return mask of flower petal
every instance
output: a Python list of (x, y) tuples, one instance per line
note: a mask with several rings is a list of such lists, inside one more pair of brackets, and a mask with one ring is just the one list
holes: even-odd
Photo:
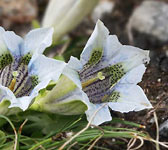
[[(92, 75), (92, 73), (102, 69), (109, 66), (109, 60), (113, 57), (118, 54), (118, 52), (122, 46), (122, 45), (118, 40), (117, 36), (115, 35), (109, 35), (105, 41), (103, 53), (102, 51), (102, 57), (99, 62), (100, 63), (97, 63), (92, 69), (91, 67), (86, 69), (89, 71)], [(92, 70), (89, 70), (90, 69)]]
[(104, 56), (106, 60), (108, 60), (112, 58), (113, 57), (115, 56), (113, 55), (116, 55), (122, 46), (122, 45), (119, 41), (116, 35), (109, 35), (106, 41), (104, 48)]
[(20, 108), (24, 111), (28, 108), (33, 101), (36, 96), (38, 96), (40, 90), (46, 87), (50, 81), (51, 80), (46, 80), (44, 81), (39, 83), (33, 90), (30, 94), (30, 96), (24, 96), (17, 98), (9, 99), (11, 103), (12, 104), (8, 107), (10, 108), (14, 107), (18, 107)]
[(10, 100), (11, 102), (11, 106), (10, 104), (9, 108), (18, 107), (22, 109), (24, 111), (28, 108), (33, 99), (33, 97), (29, 96), (23, 96), (23, 97), (12, 99), (14, 100)]
[(148, 63), (150, 59), (149, 56), (149, 51), (142, 50), (142, 49), (131, 46), (127, 46), (126, 45), (122, 46), (118, 52), (119, 53), (114, 56), (109, 60), (109, 64), (112, 65), (122, 62), (125, 66), (126, 70), (128, 70), (128, 71), (133, 68), (141, 64)]
[(98, 49), (99, 49), (103, 50), (104, 44), (106, 39), (107, 39), (109, 32), (108, 30), (100, 20), (98, 20), (95, 28), (85, 47), (81, 54), (81, 59), (80, 57), (81, 62), (83, 65), (87, 63), (89, 60), (93, 51), (93, 50)]
[(76, 90), (68, 94), (63, 97), (56, 99), (55, 100), (53, 103), (48, 103), (50, 102), (45, 103), (44, 107), (46, 108), (44, 109), (50, 111), (48, 112), (56, 113), (64, 115), (74, 115), (86, 113), (84, 112), (89, 108), (87, 108), (89, 101), (87, 96), (83, 91), (78, 88), (76, 88)]
[(102, 106), (105, 104), (91, 104), (90, 102), (89, 109), (85, 112), (86, 114), (88, 122), (89, 121), (91, 120), (94, 115), (93, 121), (90, 123), (94, 125), (99, 125), (107, 121), (113, 120), (112, 119), (109, 108), (108, 109), (108, 105)]
[[(138, 85), (132, 84), (121, 84), (117, 86), (116, 85), (115, 89), (112, 94), (114, 96), (111, 98), (111, 102), (108, 103), (108, 104), (112, 110), (118, 111), (124, 113), (124, 112), (135, 111), (140, 111), (140, 110), (152, 108), (152, 106), (148, 99), (147, 98), (143, 91)], [(115, 97), (114, 95), (115, 93)]]
[(5, 32), (5, 31), (1, 26), (0, 28), (0, 55), (7, 51), (8, 51), (6, 46), (4, 42), (3, 35)]
[(31, 59), (29, 64), (28, 66), (29, 74), (32, 75), (37, 75), (40, 81), (44, 81), (49, 79), (50, 80), (57, 81), (61, 74), (66, 64), (62, 61), (59, 61), (54, 59), (48, 58), (43, 55), (39, 54), (41, 55), (34, 55), (32, 59)]
[(11, 100), (15, 99), (15, 97), (12, 91), (10, 90), (8, 90), (10, 89), (1, 85), (0, 86), (0, 102), (2, 102), (4, 100)]
[(7, 47), (12, 54), (13, 56), (17, 57), (21, 57), (22, 53), (21, 48), (23, 43), (23, 39), (19, 36), (17, 35), (12, 31), (7, 31), (3, 34), (3, 38)]
[(8, 100), (10, 101), (10, 105), (9, 108), (16, 107), (18, 107), (22, 109), (22, 110), (26, 110), (28, 107), (32, 99), (31, 97), (27, 96), (19, 98), (16, 98), (12, 91), (8, 88), (1, 85), (0, 86), (0, 102), (4, 100)]
[(15, 100), (11, 105), (10, 107), (19, 107), (23, 110), (26, 110), (32, 102), (33, 99), (38, 95), (39, 91), (47, 86), (51, 80), (57, 81), (62, 72), (64, 67), (65, 67), (65, 63), (63, 62), (48, 58), (43, 55), (33, 55), (32, 59), (31, 59), (29, 64), (28, 67), (29, 76), (31, 77), (33, 76), (37, 76), (38, 80), (39, 83), (35, 86), (33, 90), (31, 91), (30, 96), (26, 96), (20, 97), (16, 99)]
[(79, 70), (82, 69), (82, 65), (80, 61), (76, 58), (72, 56), (71, 55), (69, 62), (68, 60), (68, 64), (67, 64), (69, 68), (71, 68), (75, 70)]
[(118, 84), (122, 84), (125, 83), (130, 84), (128, 83), (132, 84), (136, 84), (142, 81), (143, 74), (145, 73), (146, 68), (144, 64), (142, 64), (138, 66), (127, 72), (121, 79)]
[(25, 96), (18, 98), (16, 98), (12, 91), (8, 88), (1, 85), (0, 86), (0, 102), (2, 102), (4, 100), (8, 100), (10, 101), (10, 105), (9, 108), (16, 107), (18, 107), (22, 109), (22, 110), (26, 110), (32, 101), (34, 95), (30, 96)]
[(70, 79), (81, 89), (82, 89), (81, 83), (78, 72), (76, 71), (79, 70), (83, 67), (82, 66), (80, 62), (77, 58), (71, 56), (71, 57), (68, 63), (64, 69), (63, 72), (64, 76), (65, 75)]
[(53, 28), (38, 28), (40, 29), (35, 29), (31, 31), (26, 35), (24, 45), (24, 55), (30, 52), (31, 53), (37, 53), (42, 54), (44, 50), (52, 44), (52, 40), (53, 30), (54, 32)]

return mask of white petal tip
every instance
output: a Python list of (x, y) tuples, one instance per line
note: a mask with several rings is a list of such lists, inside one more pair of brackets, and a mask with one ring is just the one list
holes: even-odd
[(98, 28), (99, 31), (105, 34), (107, 34), (106, 37), (109, 33), (109, 30), (107, 28), (101, 20), (98, 20), (96, 24), (96, 27), (94, 28)]

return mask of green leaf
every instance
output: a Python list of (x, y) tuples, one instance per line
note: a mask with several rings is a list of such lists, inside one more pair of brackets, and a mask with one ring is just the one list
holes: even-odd
[(5, 132), (4, 134), (4, 132), (0, 130), (0, 145), (6, 142)]

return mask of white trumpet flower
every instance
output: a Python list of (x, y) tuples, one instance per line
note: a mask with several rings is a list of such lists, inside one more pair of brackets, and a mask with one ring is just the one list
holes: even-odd
[[(106, 103), (106, 104), (96, 115), (93, 120), (92, 124), (98, 125), (104, 122), (112, 119), (110, 114), (109, 107), (114, 111), (118, 111), (123, 113), (131, 111), (139, 111), (148, 108), (152, 108), (152, 106), (141, 88), (137, 85), (141, 80), (146, 68), (144, 64), (149, 62), (149, 51), (142, 50), (138, 48), (121, 44), (115, 35), (110, 35), (108, 30), (101, 21), (98, 21), (94, 30), (83, 51), (79, 60), (73, 57), (72, 56), (67, 66), (62, 73), (65, 75), (75, 83), (78, 88), (77, 93), (80, 91), (81, 96), (81, 100), (87, 105), (88, 109), (85, 113), (86, 113), (88, 121), (90, 120), (95, 111), (101, 107)], [(67, 95), (66, 99), (73, 99), (75, 93)], [(85, 92), (87, 98), (82, 96)]]
[(6, 100), (10, 101), (10, 107), (18, 107), (22, 109), (22, 110), (26, 110), (32, 102), (34, 98), (38, 95), (39, 90), (45, 88), (51, 80), (57, 81), (62, 72), (64, 67), (65, 67), (65, 63), (63, 62), (48, 58), (43, 55), (42, 54), (46, 47), (50, 46), (52, 42), (52, 38), (53, 30), (52, 28), (44, 28), (36, 29), (31, 31), (26, 35), (24, 39), (23, 39), (11, 31), (6, 31), (0, 26), (0, 103)]
[(112, 119), (109, 108), (115, 111), (118, 111), (124, 113), (131, 111), (140, 111), (140, 110), (152, 108), (152, 106), (140, 86), (136, 85), (141, 81), (146, 68), (145, 64), (149, 62), (149, 52), (132, 46), (124, 45), (120, 43), (115, 35), (110, 35), (108, 30), (101, 21), (98, 21), (94, 30), (83, 51), (79, 60), (76, 58), (72, 57), (66, 66), (63, 71), (63, 76), (59, 80), (56, 86), (43, 98), (38, 100), (33, 104), (35, 109), (38, 110), (61, 114), (66, 115), (74, 115), (84, 113), (86, 113), (89, 122), (97, 110), (99, 110), (93, 119), (92, 124), (97, 125), (101, 124)]

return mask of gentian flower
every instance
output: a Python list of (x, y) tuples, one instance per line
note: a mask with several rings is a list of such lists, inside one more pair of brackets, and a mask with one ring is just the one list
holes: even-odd
[(120, 43), (115, 35), (110, 35), (108, 30), (101, 21), (98, 21), (94, 30), (83, 51), (79, 60), (76, 58), (72, 57), (64, 69), (63, 74), (59, 80), (54, 88), (46, 94), (46, 96), (41, 99), (36, 100), (32, 105), (32, 109), (54, 113), (66, 115), (72, 115), (81, 114), (85, 112), (87, 116), (89, 122), (97, 110), (99, 110), (93, 119), (92, 124), (97, 125), (112, 119), (109, 108), (115, 111), (118, 111), (123, 113), (131, 111), (139, 111), (148, 108), (152, 108), (152, 106), (141, 88), (137, 85), (141, 80), (146, 68), (145, 64), (149, 62), (149, 52), (132, 46), (123, 45)]
[(66, 63), (49, 58), (48, 58), (43, 55), (42, 54), (46, 47), (48, 47), (52, 44), (52, 40), (53, 28), (44, 28), (36, 29), (31, 31), (26, 35), (24, 39), (23, 39), (11, 31), (6, 31), (0, 26), (0, 104), (5, 100), (10, 100), (10, 107), (18, 107), (22, 109), (22, 110), (26, 110), (33, 101), (33, 100), (38, 94), (40, 90), (46, 87), (51, 80), (57, 81), (62, 72), (63, 68), (64, 68)]
[[(109, 110), (109, 106), (113, 111), (118, 111), (123, 113), (131, 111), (139, 111), (148, 108), (152, 108), (152, 106), (141, 88), (137, 85), (141, 80), (146, 68), (144, 64), (149, 63), (149, 51), (142, 50), (138, 48), (131, 46), (123, 45), (120, 43), (115, 35), (110, 35), (108, 30), (101, 21), (98, 21), (94, 30), (83, 51), (79, 60), (73, 57), (72, 56), (67, 66), (62, 73), (65, 75), (71, 80), (75, 83), (78, 88), (76, 91), (77, 95), (80, 95), (82, 101), (87, 105), (88, 109), (85, 113), (86, 113), (88, 121), (90, 120), (95, 111), (101, 107), (106, 104), (96, 115), (93, 120), (92, 124), (98, 125), (106, 121), (110, 121), (112, 118)], [(65, 99), (72, 99), (76, 93), (74, 91), (73, 95), (69, 94)]]

